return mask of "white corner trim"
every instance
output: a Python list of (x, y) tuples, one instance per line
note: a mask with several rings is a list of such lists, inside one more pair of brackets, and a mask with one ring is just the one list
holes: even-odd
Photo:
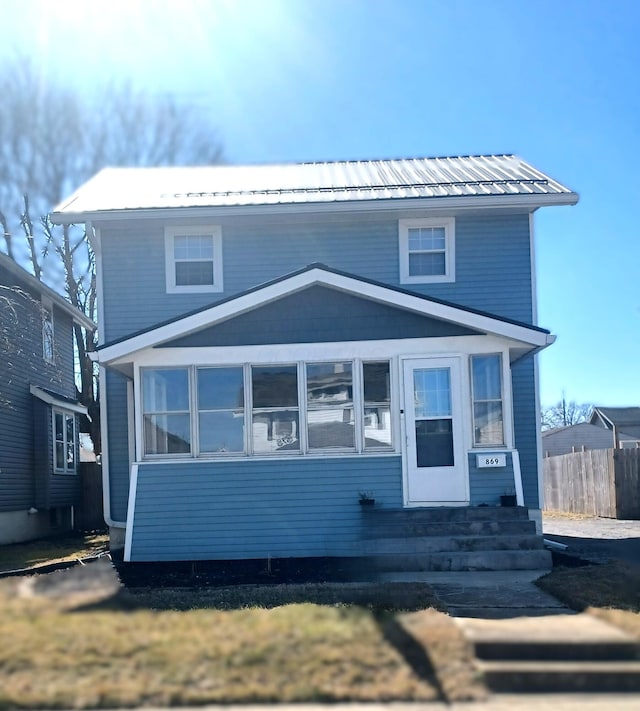
[(514, 478), (514, 484), (516, 496), (516, 503), (520, 506), (524, 506), (524, 495), (519, 451), (514, 449), (512, 452), (512, 458)]
[(224, 302), (199, 312), (119, 342), (98, 351), (99, 363), (106, 364), (145, 348), (158, 345), (234, 317), (313, 285), (321, 285), (388, 305), (423, 315), (463, 325), (476, 330), (513, 339), (537, 348), (543, 348), (551, 343), (549, 334), (523, 325), (503, 321), (488, 315), (474, 313), (452, 305), (440, 303), (409, 294), (316, 267)]
[(30, 387), (30, 393), (42, 401), (56, 408), (79, 414), (87, 415), (88, 411), (86, 407), (82, 405), (68, 402), (58, 398), (36, 386), (32, 385)]
[(135, 510), (138, 475), (138, 464), (134, 463), (131, 467), (130, 484), (125, 538), (124, 559), (125, 562), (130, 562), (131, 558), (131, 554), (133, 533), (133, 529)]

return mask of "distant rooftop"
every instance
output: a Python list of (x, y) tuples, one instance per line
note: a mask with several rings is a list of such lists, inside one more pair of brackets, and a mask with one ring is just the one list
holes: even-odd
[(79, 217), (127, 210), (166, 209), (188, 207), (219, 208), (390, 200), (412, 198), (449, 198), (529, 196), (535, 204), (575, 204), (578, 195), (513, 154), (359, 161), (239, 166), (229, 165), (198, 167), (123, 168), (106, 168), (53, 210), (52, 217), (56, 222), (67, 222)]

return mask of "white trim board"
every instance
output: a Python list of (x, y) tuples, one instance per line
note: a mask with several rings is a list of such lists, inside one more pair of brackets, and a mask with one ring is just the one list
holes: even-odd
[(42, 401), (58, 409), (79, 414), (87, 415), (88, 411), (86, 407), (82, 405), (69, 402), (65, 400), (56, 397), (50, 393), (43, 390), (37, 386), (31, 385), (30, 388), (30, 393)]

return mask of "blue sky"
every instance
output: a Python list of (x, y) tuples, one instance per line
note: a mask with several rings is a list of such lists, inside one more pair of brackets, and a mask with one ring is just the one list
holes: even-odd
[(538, 0), (534, 3), (503, 0), (153, 0), (0, 0), (4, 28), (0, 57), (25, 47), (45, 72), (88, 90), (101, 80), (131, 80), (153, 91), (170, 93), (210, 110), (229, 162), (296, 161), (515, 152), (581, 194), (577, 207), (547, 208), (536, 213), (539, 322), (558, 336), (558, 342), (540, 356), (542, 404), (551, 404), (562, 397), (604, 405), (640, 405), (640, 236), (636, 214), (640, 206), (639, 182), (635, 175), (640, 149), (640, 3), (620, 0)]

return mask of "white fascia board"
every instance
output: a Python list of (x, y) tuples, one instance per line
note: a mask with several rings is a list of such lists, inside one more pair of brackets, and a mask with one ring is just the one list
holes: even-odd
[(31, 385), (30, 388), (30, 393), (42, 401), (54, 407), (79, 414), (87, 415), (88, 411), (86, 407), (82, 405), (68, 402), (64, 400), (57, 398), (50, 393), (43, 390), (37, 386)]
[(521, 325), (505, 322), (486, 315), (474, 313), (449, 305), (435, 302), (318, 268), (314, 268), (202, 311), (114, 344), (98, 351), (98, 359), (100, 363), (106, 364), (145, 348), (159, 345), (237, 316), (314, 285), (327, 286), (381, 303), (423, 315), (459, 324), (477, 330), (498, 335), (537, 347), (544, 347), (552, 342), (549, 334)]
[(449, 212), (483, 208), (503, 208), (533, 210), (539, 207), (557, 205), (576, 205), (580, 196), (572, 193), (499, 195), (478, 195), (455, 197), (400, 198), (370, 200), (355, 200), (297, 203), (277, 203), (252, 205), (200, 206), (196, 205), (144, 207), (107, 210), (99, 210), (52, 212), (50, 217), (53, 224), (74, 224), (87, 222), (116, 221), (142, 219), (182, 219), (187, 209), (190, 218), (208, 218), (247, 215), (286, 214), (296, 213), (303, 214), (330, 212), (341, 213), (368, 212), (386, 210), (400, 210), (404, 211), (437, 209)]

